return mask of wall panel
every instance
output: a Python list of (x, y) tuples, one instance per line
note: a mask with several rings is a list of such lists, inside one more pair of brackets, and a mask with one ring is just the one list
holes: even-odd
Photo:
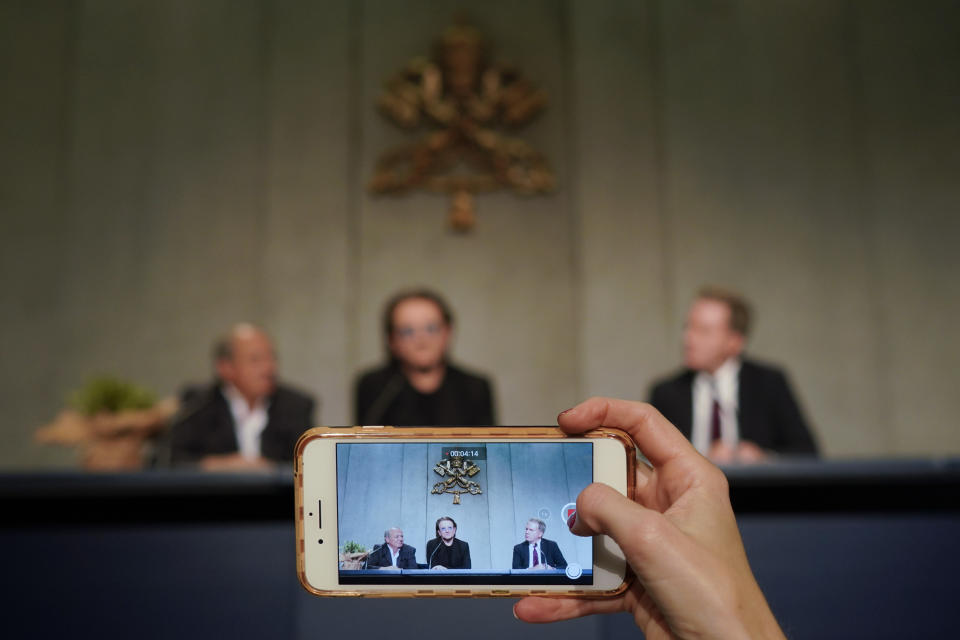
[(266, 127), (267, 140), (265, 209), (266, 216), (261, 244), (263, 252), (263, 301), (262, 322), (275, 334), (284, 377), (319, 396), (318, 424), (346, 424), (349, 420), (348, 386), (350, 319), (350, 253), (352, 249), (350, 179), (352, 104), (349, 61), (351, 25), (350, 2), (303, 3), (291, 0), (272, 5), (265, 28), (268, 48)]
[(521, 198), (502, 192), (476, 197), (478, 224), (472, 236), (453, 235), (445, 223), (449, 202), (443, 195), (416, 193), (401, 198), (363, 196), (360, 203), (359, 277), (355, 284), (358, 301), (356, 323), (359, 362), (372, 365), (382, 357), (381, 309), (388, 296), (398, 289), (424, 285), (438, 290), (450, 299), (458, 321), (454, 357), (464, 364), (495, 375), (495, 392), (501, 421), (512, 424), (550, 424), (557, 408), (577, 400), (577, 370), (573, 303), (575, 271), (570, 259), (572, 217), (563, 162), (565, 152), (563, 70), (557, 62), (562, 59), (561, 6), (554, 2), (540, 1), (523, 3), (507, 2), (479, 5), (453, 2), (365, 3), (363, 19), (363, 93), (360, 103), (363, 116), (360, 167), (364, 185), (370, 179), (377, 156), (391, 146), (419, 138), (428, 128), (407, 135), (376, 112), (374, 105), (383, 82), (413, 56), (428, 54), (435, 38), (451, 21), (458, 7), (468, 6), (473, 22), (490, 36), (495, 58), (514, 61), (550, 95), (550, 107), (534, 122), (515, 133), (547, 155), (559, 175), (561, 189), (547, 197)]
[(62, 352), (69, 339), (61, 318), (60, 307), (67, 236), (63, 231), (67, 221), (66, 208), (70, 200), (67, 159), (70, 145), (75, 14), (69, 2), (40, 4), (25, 1), (0, 4), (0, 211), (0, 325), (4, 330), (0, 334), (0, 399), (5, 407), (2, 433), (6, 444), (0, 450), (0, 466), (42, 466), (70, 464), (71, 456), (55, 449), (39, 449), (31, 444), (32, 428), (51, 418), (71, 380), (59, 372), (64, 363)]
[(873, 263), (880, 289), (875, 311), (881, 323), (881, 340), (877, 346), (881, 387), (876, 401), (888, 414), (892, 432), (890, 451), (905, 454), (955, 454), (960, 447), (955, 424), (960, 404), (957, 394), (960, 341), (956, 336), (955, 319), (960, 313), (960, 254), (957, 250), (960, 227), (957, 178), (960, 170), (960, 79), (957, 73), (960, 45), (956, 36), (960, 10), (955, 2), (926, 2), (905, 13), (901, 2), (857, 3), (857, 52), (862, 69), (866, 163), (870, 181), (869, 204), (874, 216), (871, 237), (875, 259)]
[[(950, 322), (956, 316), (958, 124), (958, 13), (955, 3), (721, 1), (488, 2), (244, 0), (240, 2), (95, 2), (5, 3), (0, 10), (0, 176), (3, 348), (0, 394), (9, 444), (0, 453), (3, 468), (69, 465), (73, 454), (31, 444), (32, 429), (54, 416), (67, 392), (98, 371), (129, 377), (164, 394), (209, 377), (209, 343), (228, 324), (243, 319), (263, 322), (276, 338), (284, 377), (321, 397), (320, 422), (349, 423), (354, 374), (381, 360), (380, 310), (387, 296), (402, 286), (428, 285), (448, 295), (458, 316), (454, 359), (493, 377), (501, 423), (552, 423), (557, 412), (591, 393), (642, 398), (653, 379), (677, 366), (685, 305), (699, 284), (717, 281), (743, 290), (758, 308), (752, 354), (786, 365), (828, 456), (958, 453), (957, 345)], [(549, 109), (516, 133), (547, 154), (559, 178), (556, 193), (531, 199), (500, 192), (477, 197), (477, 230), (464, 237), (446, 229), (447, 198), (430, 193), (378, 198), (365, 192), (379, 152), (426, 132), (406, 133), (383, 118), (373, 106), (384, 81), (411, 57), (428, 53), (433, 38), (462, 10), (489, 37), (496, 57), (513, 61), (551, 96)]]

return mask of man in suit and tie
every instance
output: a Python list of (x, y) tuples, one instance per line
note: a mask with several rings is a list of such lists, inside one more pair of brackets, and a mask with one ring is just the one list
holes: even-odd
[(384, 532), (384, 544), (370, 553), (365, 566), (369, 569), (418, 569), (415, 557), (416, 548), (409, 545), (405, 545), (403, 531), (398, 527), (391, 527)]
[(219, 340), (214, 347), (215, 382), (207, 387), (189, 389), (183, 395), (181, 412), (173, 419), (170, 436), (170, 462), (175, 465), (196, 465), (205, 470), (240, 471), (271, 468), (277, 463), (288, 463), (292, 461), (295, 445), (300, 434), (311, 426), (315, 404), (313, 398), (277, 382), (277, 367), (272, 342), (263, 330), (251, 324), (238, 324)]
[(567, 563), (556, 542), (543, 538), (546, 526), (543, 520), (532, 518), (526, 522), (524, 535), (525, 541), (514, 546), (512, 568), (517, 569), (566, 569)]
[(750, 325), (750, 310), (745, 300), (737, 294), (715, 287), (706, 287), (699, 292), (689, 310), (684, 331), (684, 369), (673, 377), (656, 383), (651, 390), (650, 402), (687, 437), (699, 451), (717, 463), (765, 461), (773, 454), (800, 455), (817, 455), (817, 447), (783, 371), (745, 358), (743, 354)]

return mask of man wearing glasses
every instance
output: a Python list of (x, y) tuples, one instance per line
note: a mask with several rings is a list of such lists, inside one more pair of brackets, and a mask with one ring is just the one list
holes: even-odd
[(397, 294), (387, 304), (384, 316), (384, 328), (389, 360), (386, 366), (362, 374), (357, 382), (355, 397), (356, 424), (406, 426), (478, 426), (495, 424), (491, 386), (487, 379), (470, 373), (450, 363), (447, 352), (451, 337), (453, 320), (451, 311), (444, 300), (437, 294), (425, 289)]

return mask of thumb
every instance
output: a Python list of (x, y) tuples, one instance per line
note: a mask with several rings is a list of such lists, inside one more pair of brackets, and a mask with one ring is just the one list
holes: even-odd
[(608, 485), (600, 483), (593, 483), (585, 488), (577, 497), (577, 510), (571, 531), (578, 536), (590, 536), (600, 534), (608, 535), (618, 544), (628, 559), (641, 561), (649, 555), (648, 551), (660, 547), (671, 526), (660, 513), (645, 507), (631, 500)]

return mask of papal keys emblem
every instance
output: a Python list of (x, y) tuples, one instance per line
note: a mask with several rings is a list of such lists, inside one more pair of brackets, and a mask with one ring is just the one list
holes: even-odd
[(468, 493), (474, 495), (478, 495), (483, 493), (482, 489), (478, 483), (470, 479), (480, 472), (480, 467), (471, 460), (458, 455), (451, 455), (449, 458), (437, 463), (433, 469), (435, 473), (444, 478), (433, 486), (431, 493), (436, 494), (452, 493), (454, 497), (453, 504), (461, 504), (460, 494)]

